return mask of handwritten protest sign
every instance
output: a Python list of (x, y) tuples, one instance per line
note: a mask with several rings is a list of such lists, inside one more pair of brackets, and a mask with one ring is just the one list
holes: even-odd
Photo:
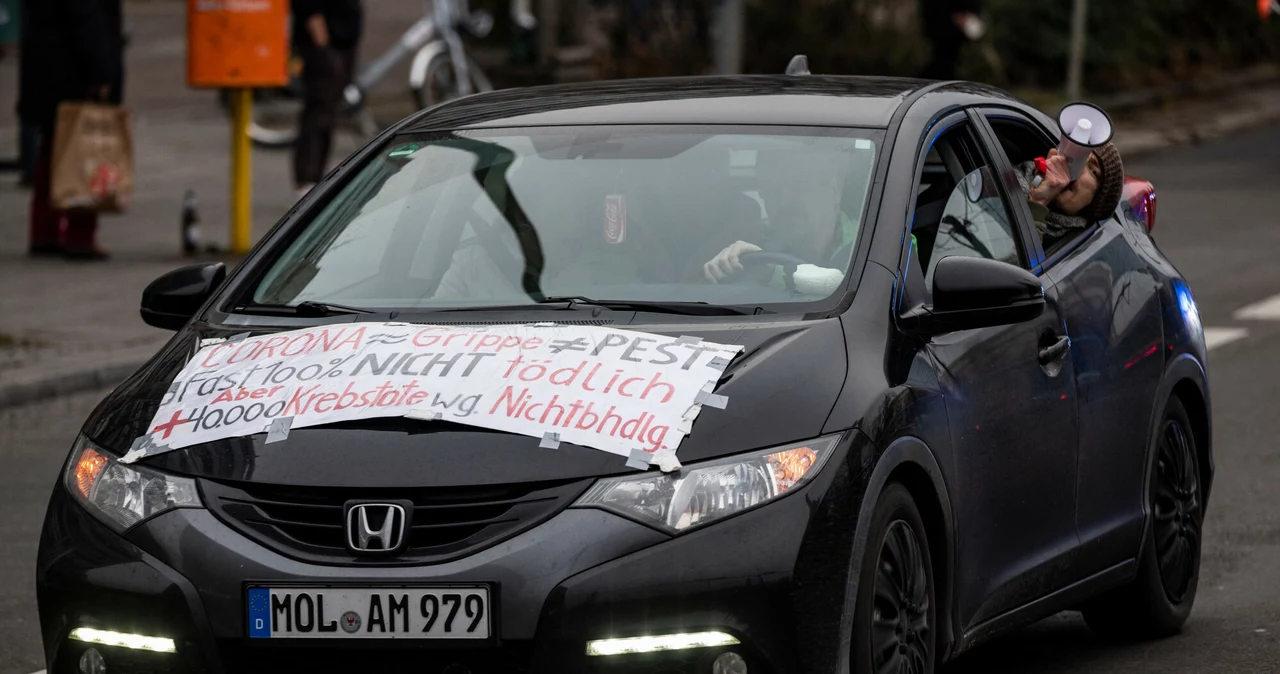
[(321, 326), (204, 346), (174, 379), (150, 426), (150, 432), (124, 457), (127, 461), (216, 439), (262, 433), (286, 420), (290, 429), (365, 418), (401, 416), (443, 420), (538, 437), (552, 438), (627, 456), (637, 448), (655, 456), (672, 455), (704, 404), (724, 407), (725, 399), (712, 392), (725, 366), (743, 347), (601, 327), (541, 324), (505, 326), (429, 326), (398, 323), (360, 323)]

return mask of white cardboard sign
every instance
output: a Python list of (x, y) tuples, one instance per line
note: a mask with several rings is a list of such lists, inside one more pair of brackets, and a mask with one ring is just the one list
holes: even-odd
[(636, 448), (656, 457), (673, 454), (704, 403), (723, 408), (725, 399), (712, 393), (723, 369), (743, 347), (603, 327), (544, 324), (501, 326), (436, 326), (399, 323), (347, 323), (265, 335), (202, 347), (172, 382), (145, 435), (125, 457), (126, 461), (217, 439), (367, 418), (405, 416), (426, 420), (439, 419), (503, 431), (573, 443), (627, 456)]

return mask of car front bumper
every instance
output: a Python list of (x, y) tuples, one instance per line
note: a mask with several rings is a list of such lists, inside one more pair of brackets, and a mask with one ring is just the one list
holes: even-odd
[[(49, 674), (72, 673), (87, 644), (67, 638), (75, 626), (174, 638), (176, 653), (155, 653), (98, 645), (110, 671), (241, 673), (255, 671), (406, 671), (457, 674), (492, 672), (712, 672), (707, 648), (650, 655), (586, 656), (588, 640), (715, 630), (734, 634), (752, 673), (829, 671), (846, 642), (841, 636), (860, 471), (846, 440), (812, 483), (775, 502), (675, 538), (598, 509), (568, 509), (534, 528), (461, 560), (429, 566), (359, 568), (311, 564), (285, 557), (243, 536), (202, 509), (175, 510), (145, 522), (121, 537), (108, 530), (58, 487), (49, 506), (37, 568), (37, 593)], [(482, 647), (455, 648), (424, 641), (277, 640), (248, 638), (246, 587), (277, 583), (388, 585), (489, 584), (494, 588), (495, 641)]]

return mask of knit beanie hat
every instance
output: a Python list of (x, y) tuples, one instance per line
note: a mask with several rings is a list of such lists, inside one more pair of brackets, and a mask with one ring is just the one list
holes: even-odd
[(1120, 155), (1113, 143), (1109, 142), (1093, 150), (1093, 154), (1097, 157), (1102, 173), (1093, 201), (1078, 214), (1091, 223), (1111, 217), (1122, 196), (1124, 181), (1124, 169)]

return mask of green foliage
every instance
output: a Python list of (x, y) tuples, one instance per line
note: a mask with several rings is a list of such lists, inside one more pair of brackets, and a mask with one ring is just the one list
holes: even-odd
[[(1236, 68), (1273, 59), (1280, 54), (1280, 15), (1265, 23), (1257, 17), (1254, 0), (1089, 0), (1086, 82), (1092, 91), (1112, 91), (1128, 86), (1154, 84), (1195, 75), (1199, 71)], [(807, 53), (815, 72), (915, 75), (926, 61), (929, 48), (920, 31), (917, 0), (748, 0), (747, 65), (748, 72), (779, 72), (793, 53)], [(960, 65), (962, 76), (1017, 87), (1060, 87), (1065, 79), (1073, 0), (986, 0), (983, 13), (990, 31), (983, 43), (967, 46)]]

